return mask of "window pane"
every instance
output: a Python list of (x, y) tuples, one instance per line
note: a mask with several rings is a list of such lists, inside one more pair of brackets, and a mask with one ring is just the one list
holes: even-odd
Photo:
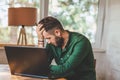
[(78, 32), (83, 34), (87, 37), (89, 38), (92, 43), (95, 43), (95, 37), (97, 25), (96, 26), (97, 21), (98, 9), (98, 0), (49, 0), (49, 12), (48, 14), (58, 18), (63, 24), (64, 28), (68, 30)]
[(7, 20), (7, 9), (9, 6), (6, 0), (0, 0), (0, 44), (1, 42), (4, 43), (8, 42), (9, 39), (10, 41), (9, 36), (9, 30), (10, 30), (7, 25), (8, 25)]
[[(0, 17), (0, 44), (4, 44), (2, 43), (9, 44), (16, 44), (17, 42), (17, 40), (21, 26), (16, 26), (18, 27), (12, 26), (8, 26), (8, 8), (11, 7), (35, 7), (39, 9), (37, 9), (38, 11), (38, 16), (39, 14), (40, 1), (38, 0), (0, 0), (0, 15), (3, 15), (1, 16)], [(35, 44), (35, 43), (37, 39), (35, 32), (35, 26), (30, 26), (32, 27), (25, 27), (27, 38), (28, 45), (29, 44)]]

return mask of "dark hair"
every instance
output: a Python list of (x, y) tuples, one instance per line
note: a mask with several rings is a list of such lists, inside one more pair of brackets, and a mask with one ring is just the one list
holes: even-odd
[(53, 17), (50, 16), (46, 17), (39, 21), (38, 24), (43, 24), (43, 27), (40, 29), (45, 28), (45, 31), (51, 30), (55, 28), (57, 28), (61, 30), (64, 30), (62, 24), (61, 25), (60, 21)]

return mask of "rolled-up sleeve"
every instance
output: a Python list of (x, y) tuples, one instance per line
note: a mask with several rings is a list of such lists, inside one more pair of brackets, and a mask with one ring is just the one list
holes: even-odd
[(48, 62), (50, 65), (54, 57), (53, 54), (52, 50), (49, 43), (48, 45), (47, 43), (46, 47), (48, 54), (47, 52), (48, 58)]

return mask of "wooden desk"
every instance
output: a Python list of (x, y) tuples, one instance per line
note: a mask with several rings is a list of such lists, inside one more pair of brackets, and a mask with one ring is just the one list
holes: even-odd
[(49, 80), (47, 79), (41, 79), (28, 77), (23, 77), (19, 76), (11, 75), (9, 68), (9, 66), (4, 64), (0, 64), (0, 80)]
[[(51, 79), (40, 79), (41, 78), (21, 77), (21, 76), (15, 76), (15, 75), (11, 75), (10, 71), (9, 66), (5, 64), (0, 64), (0, 80), (51, 80)], [(62, 78), (61, 79), (55, 79), (55, 80), (66, 80)], [(53, 79), (52, 80), (53, 80)]]

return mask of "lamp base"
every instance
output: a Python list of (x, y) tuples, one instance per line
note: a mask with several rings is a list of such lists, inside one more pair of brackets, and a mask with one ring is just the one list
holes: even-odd
[[(27, 45), (27, 41), (25, 29), (23, 24), (22, 27), (20, 30), (19, 37), (17, 43), (17, 45)], [(21, 42), (21, 43), (20, 44), (20, 42)]]

